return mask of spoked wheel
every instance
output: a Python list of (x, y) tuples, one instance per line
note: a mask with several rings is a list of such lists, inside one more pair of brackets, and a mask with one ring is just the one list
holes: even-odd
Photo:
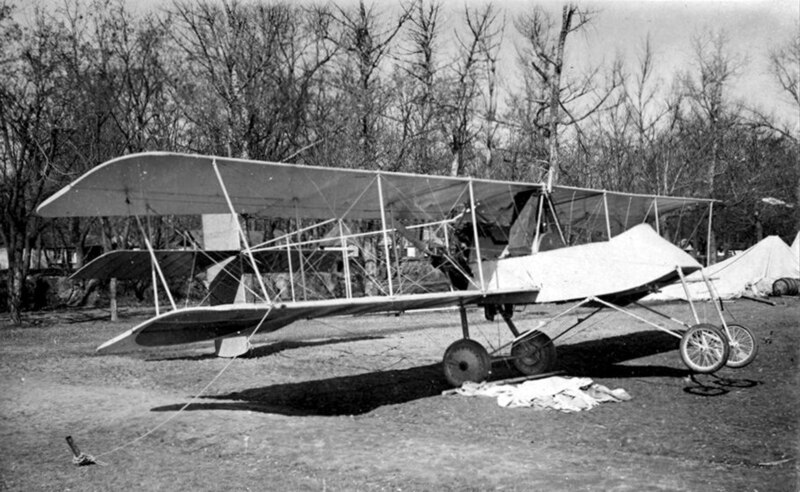
[(751, 363), (756, 357), (758, 348), (756, 339), (752, 332), (744, 326), (736, 324), (727, 324), (728, 329), (730, 352), (726, 365), (732, 368), (741, 368)]
[(447, 349), (444, 355), (443, 364), (444, 373), (446, 380), (452, 385), (459, 388), (465, 381), (477, 382), (481, 382), (486, 380), (491, 370), (491, 359), (486, 349), (479, 343), (473, 340), (467, 339), (461, 339), (451, 344)]
[(720, 328), (710, 324), (698, 324), (690, 328), (684, 334), (680, 343), (680, 353), (684, 363), (693, 371), (699, 373), (711, 373), (715, 372), (724, 366), (728, 360), (730, 348), (726, 335)]
[(550, 338), (544, 333), (535, 330), (531, 335), (514, 343), (511, 349), (512, 363), (519, 372), (525, 375), (533, 375), (546, 372), (549, 368), (553, 367), (556, 361), (556, 349)]

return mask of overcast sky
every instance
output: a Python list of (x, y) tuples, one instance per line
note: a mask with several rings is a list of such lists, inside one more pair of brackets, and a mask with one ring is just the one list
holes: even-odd
[[(605, 60), (610, 62), (618, 52), (623, 57), (629, 69), (634, 69), (638, 55), (648, 34), (656, 57), (655, 65), (664, 86), (669, 86), (677, 70), (690, 70), (693, 57), (692, 38), (710, 30), (722, 29), (728, 35), (730, 52), (747, 60), (735, 82), (731, 97), (752, 106), (757, 105), (770, 112), (774, 112), (796, 129), (800, 124), (800, 117), (788, 94), (784, 96), (768, 67), (768, 54), (770, 50), (789, 41), (800, 25), (800, 3), (796, 0), (697, 0), (687, 1), (606, 0), (580, 3), (598, 12), (585, 33), (568, 41), (568, 49), (579, 50), (590, 60)], [(508, 11), (510, 28), (516, 13), (523, 12), (538, 4), (531, 1), (513, 0), (495, 3)], [(549, 0), (537, 3), (544, 6), (559, 18), (563, 2)], [(463, 2), (445, 1), (450, 8)]]
[[(692, 40), (694, 36), (710, 30), (723, 29), (728, 34), (730, 52), (747, 60), (735, 82), (731, 97), (775, 114), (794, 128), (800, 128), (800, 115), (788, 96), (783, 94), (769, 71), (767, 59), (769, 51), (788, 42), (800, 25), (800, 0), (596, 0), (579, 4), (597, 11), (591, 24), (582, 35), (572, 37), (568, 43), (568, 51), (587, 57), (575, 65), (591, 61), (594, 65), (603, 60), (610, 63), (618, 52), (622, 56), (629, 69), (633, 69), (645, 38), (649, 34), (656, 57), (655, 66), (666, 89), (678, 69), (690, 69), (693, 57)], [(535, 5), (541, 5), (553, 13), (558, 21), (563, 2), (554, 0), (496, 0), (494, 5), (506, 13), (507, 31), (502, 54), (501, 67), (511, 74), (506, 80), (508, 87), (514, 83), (515, 33), (513, 22), (522, 12), (528, 11)], [(446, 29), (442, 36), (452, 39), (452, 32), (461, 18), (465, 4), (474, 7), (482, 4), (482, 0), (442, 0)], [(128, 5), (138, 11), (169, 6), (172, 0), (126, 0)], [(378, 13), (397, 9), (401, 0), (374, 0)], [(65, 0), (39, 0), (42, 4), (63, 6)], [(335, 0), (338, 5), (356, 4), (358, 0)], [(309, 4), (315, 0), (298, 0)]]

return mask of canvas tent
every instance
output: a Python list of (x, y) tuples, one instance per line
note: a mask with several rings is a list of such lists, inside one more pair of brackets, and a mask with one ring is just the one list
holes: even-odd
[[(797, 255), (777, 236), (769, 236), (747, 250), (719, 263), (707, 267), (702, 270), (706, 277), (712, 280), (713, 286), (720, 298), (727, 299), (737, 298), (743, 295), (762, 295), (770, 293), (772, 284), (776, 279), (785, 277), (796, 278), (800, 277), (800, 266)], [(644, 301), (687, 300), (683, 285), (678, 283), (662, 288), (660, 292), (645, 297)], [(687, 276), (687, 283), (692, 299), (709, 299), (710, 295), (699, 271)]]
[(800, 263), (800, 230), (795, 237), (795, 238), (791, 246), (791, 251), (794, 258), (796, 260)]

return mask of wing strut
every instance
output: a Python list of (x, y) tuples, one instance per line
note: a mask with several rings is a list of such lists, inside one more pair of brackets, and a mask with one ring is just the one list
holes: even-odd
[(564, 246), (569, 246), (561, 225), (560, 219), (558, 215), (552, 202), (551, 194), (547, 194), (545, 199), (548, 205), (556, 228), (559, 235)]
[(390, 253), (388, 243), (388, 235), (385, 204), (384, 203), (384, 199), (382, 181), (382, 175), (378, 172), (377, 180), (382, 228), (384, 243), (384, 249), (387, 274), (388, 287), (389, 291), (389, 296), (393, 296), (393, 291), (392, 272), (390, 258)]
[[(143, 236), (145, 244), (151, 257), (152, 264), (155, 268), (162, 282), (173, 310), (178, 310), (170, 290), (156, 257), (151, 243), (143, 227), (139, 216), (136, 214), (136, 219), (140, 230)], [(154, 281), (154, 295), (157, 304), (157, 292), (156, 284)]]
[(346, 298), (351, 299), (352, 297), (352, 290), (351, 275), (349, 259), (349, 253), (344, 231), (345, 226), (341, 218), (338, 222), (340, 243), (342, 251), (343, 271), (345, 278), (345, 292)]
[(676, 270), (679, 276), (681, 284), (690, 306), (690, 308), (696, 324), (700, 324), (700, 319), (694, 304), (693, 299), (689, 291), (685, 276), (684, 275), (681, 268), (678, 266)]
[(481, 292), (485, 292), (486, 290), (482, 265), (482, 257), (480, 249), (480, 245), (478, 231), (478, 224), (476, 218), (476, 211), (475, 213), (476, 206), (474, 192), (473, 180), (471, 177), (468, 183), (470, 199), (470, 210), (473, 227), (473, 232), (479, 276)]
[(706, 242), (707, 246), (706, 251), (706, 267), (710, 266), (711, 264), (712, 253), (711, 248), (712, 225), (713, 207), (714, 202), (713, 201), (709, 203), (708, 225), (707, 234), (707, 238)]
[(606, 191), (604, 189), (603, 194), (603, 203), (605, 214), (605, 218), (607, 233), (607, 239), (610, 240), (612, 236), (611, 231), (608, 203), (608, 196)]
[(246, 255), (249, 259), (262, 291), (264, 298), (267, 303), (271, 303), (271, 301), (264, 283), (263, 279), (255, 261), (254, 257), (247, 238), (242, 229), (235, 210), (233, 206), (228, 192), (223, 180), (215, 157), (212, 161), (212, 165), (219, 183), (229, 209), (234, 218), (237, 229), (245, 248)]
[[(306, 282), (305, 261), (300, 244), (302, 240), (302, 233), (309, 229), (313, 229), (313, 226), (305, 228), (300, 228), (301, 222), (297, 205), (297, 199), (294, 202), (296, 226), (297, 230), (296, 232), (298, 256), (300, 260), (300, 275), (303, 300), (307, 300), (307, 287)], [(290, 278), (293, 291), (293, 302), (294, 300), (294, 276)], [(290, 241), (290, 233), (286, 233), (286, 239), (288, 245)], [(334, 219), (330, 219), (331, 222)]]
[[(295, 295), (294, 278), (294, 272), (292, 258), (290, 241), (287, 236), (286, 243), (286, 249), (288, 265), (289, 270), (290, 288), (291, 292), (292, 302), (296, 301)], [(298, 250), (301, 263), (301, 265), (303, 261), (302, 256), (302, 252)]]
[(657, 196), (653, 198), (654, 209), (655, 215), (655, 223), (656, 227), (655, 227), (657, 234), (661, 235), (660, 226), (660, 220), (658, 204), (658, 200)]

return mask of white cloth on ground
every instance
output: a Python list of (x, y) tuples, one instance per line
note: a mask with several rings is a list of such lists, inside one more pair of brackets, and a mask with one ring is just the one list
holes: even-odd
[(466, 382), (455, 392), (467, 396), (485, 396), (497, 398), (498, 405), (505, 407), (532, 407), (540, 409), (550, 408), (566, 412), (575, 412), (590, 409), (604, 402), (617, 402), (630, 400), (631, 396), (623, 389), (612, 390), (602, 385), (595, 383), (590, 378), (571, 378), (555, 376), (548, 378), (528, 381), (515, 385), (511, 384), (479, 383)]

